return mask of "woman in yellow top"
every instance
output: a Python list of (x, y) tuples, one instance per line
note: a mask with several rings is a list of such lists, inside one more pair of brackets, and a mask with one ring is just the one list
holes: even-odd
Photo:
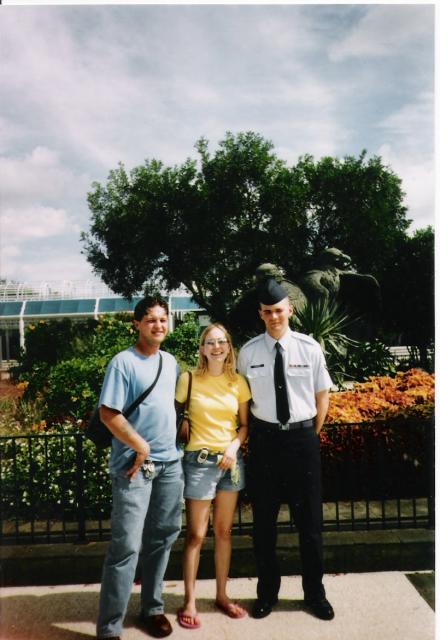
[[(213, 501), (213, 528), (215, 537), (216, 607), (232, 618), (243, 618), (247, 613), (239, 604), (231, 601), (226, 594), (226, 584), (230, 567), (231, 551), (231, 530), (238, 497), (238, 491), (244, 487), (244, 468), (240, 448), (248, 435), (248, 402), (251, 396), (246, 380), (236, 372), (236, 360), (230, 336), (221, 324), (212, 324), (203, 331), (200, 341), (198, 366), (193, 374), (189, 408), (189, 416), (191, 423), (191, 437), (184, 454), (183, 463), (185, 478), (186, 519), (187, 523), (185, 546), (183, 554), (183, 572), (185, 589), (184, 606), (178, 611), (178, 621), (181, 626), (192, 629), (200, 627), (200, 618), (196, 609), (195, 586), (201, 547), (207, 531), (211, 505)], [(189, 374), (183, 373), (179, 378), (176, 394), (177, 403), (183, 404), (187, 396)]]

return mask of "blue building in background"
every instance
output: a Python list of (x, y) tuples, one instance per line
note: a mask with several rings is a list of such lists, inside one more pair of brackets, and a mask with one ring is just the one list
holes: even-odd
[[(134, 296), (131, 301), (117, 295), (104, 285), (90, 282), (68, 281), (30, 282), (23, 283), (5, 282), (0, 284), (0, 366), (18, 357), (20, 348), (25, 348), (25, 329), (27, 325), (43, 320), (68, 318), (72, 320), (97, 319), (100, 315), (132, 312), (141, 295)], [(184, 315), (189, 312), (196, 312), (202, 325), (208, 322), (203, 310), (192, 300), (190, 293), (182, 289), (168, 293), (163, 291), (162, 296), (168, 301), (170, 309), (170, 329), (174, 328), (176, 321), (183, 319)]]

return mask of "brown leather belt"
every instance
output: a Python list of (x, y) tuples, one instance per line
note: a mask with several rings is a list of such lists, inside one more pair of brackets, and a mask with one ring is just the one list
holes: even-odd
[(251, 418), (252, 423), (259, 425), (266, 429), (273, 431), (289, 431), (293, 430), (300, 429), (310, 428), (315, 426), (315, 420), (314, 418), (302, 421), (286, 423), (286, 424), (268, 422), (260, 419), (252, 415)]

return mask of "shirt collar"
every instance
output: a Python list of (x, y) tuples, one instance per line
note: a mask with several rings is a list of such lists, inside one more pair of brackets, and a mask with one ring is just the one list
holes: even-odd
[(283, 349), (283, 350), (287, 351), (288, 346), (292, 332), (289, 327), (281, 338), (277, 340), (270, 336), (267, 332), (264, 334), (266, 345), (271, 352), (275, 347), (276, 342), (279, 342)]

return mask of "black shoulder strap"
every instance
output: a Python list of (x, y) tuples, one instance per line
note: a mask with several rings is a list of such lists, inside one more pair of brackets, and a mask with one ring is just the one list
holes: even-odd
[(138, 405), (142, 403), (145, 399), (151, 392), (155, 386), (158, 380), (161, 373), (162, 367), (162, 355), (159, 351), (159, 361), (158, 370), (155, 378), (152, 384), (122, 413), (126, 418), (136, 409)]

